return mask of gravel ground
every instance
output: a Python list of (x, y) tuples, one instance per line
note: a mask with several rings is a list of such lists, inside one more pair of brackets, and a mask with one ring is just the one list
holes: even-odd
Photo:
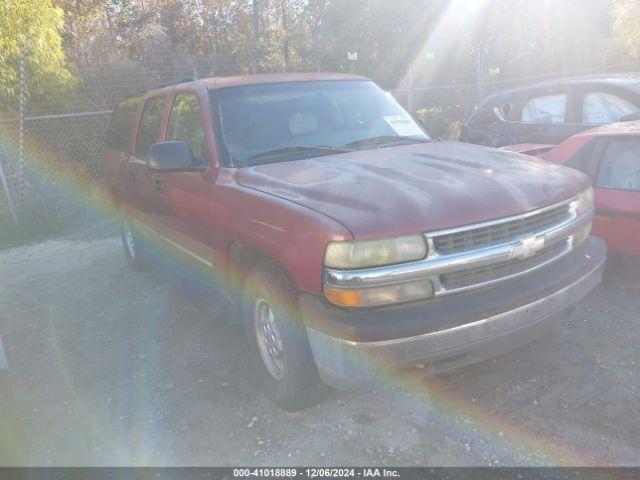
[(15, 392), (24, 421), (29, 464), (65, 466), (140, 465), (417, 465), (440, 466), (494, 465), (640, 465), (640, 387), (638, 343), (640, 336), (640, 280), (632, 267), (623, 277), (618, 271), (609, 272), (605, 281), (555, 332), (515, 352), (438, 377), (424, 378), (418, 370), (409, 371), (368, 392), (333, 392), (320, 406), (294, 414), (282, 413), (260, 394), (249, 366), (241, 329), (215, 320), (208, 313), (193, 306), (158, 275), (129, 272), (117, 238), (60, 240), (0, 252), (0, 333), (7, 353)]

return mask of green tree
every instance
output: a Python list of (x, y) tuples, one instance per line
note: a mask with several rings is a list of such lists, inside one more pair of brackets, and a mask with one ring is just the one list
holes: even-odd
[(54, 7), (51, 0), (3, 0), (0, 4), (0, 104), (5, 108), (16, 108), (19, 81), (19, 61), (21, 48), (24, 54), (25, 66), (29, 74), (29, 80), (27, 93), (60, 88), (73, 82), (62, 46), (62, 30), (65, 22), (62, 9)]
[(636, 58), (640, 58), (640, 0), (616, 0), (614, 7), (614, 26), (616, 35), (618, 36), (631, 57)]
[(62, 31), (63, 47), (68, 57), (72, 62), (77, 63), (82, 62), (87, 60), (86, 56), (89, 45), (93, 42), (97, 34), (102, 27), (106, 16), (105, 13), (108, 0), (53, 0), (53, 5), (60, 8), (64, 13), (64, 27)]

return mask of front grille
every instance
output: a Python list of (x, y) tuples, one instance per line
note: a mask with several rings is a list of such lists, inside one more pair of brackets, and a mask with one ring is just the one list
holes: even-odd
[(435, 249), (438, 254), (445, 255), (455, 254), (502, 244), (516, 240), (521, 237), (538, 233), (551, 228), (562, 223), (568, 219), (570, 215), (569, 204), (564, 204), (529, 216), (490, 225), (438, 236), (433, 238)]
[(563, 241), (546, 247), (530, 258), (522, 260), (510, 260), (498, 263), (492, 265), (461, 270), (441, 275), (440, 278), (443, 287), (450, 290), (472, 286), (515, 275), (536, 267), (559, 256), (568, 249), (567, 241)]

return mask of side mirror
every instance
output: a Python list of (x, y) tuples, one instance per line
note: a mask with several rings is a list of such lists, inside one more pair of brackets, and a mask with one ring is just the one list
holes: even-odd
[(196, 170), (202, 167), (194, 157), (189, 145), (185, 142), (181, 141), (167, 141), (154, 144), (149, 148), (147, 164), (148, 168), (155, 171), (169, 172), (188, 171)]

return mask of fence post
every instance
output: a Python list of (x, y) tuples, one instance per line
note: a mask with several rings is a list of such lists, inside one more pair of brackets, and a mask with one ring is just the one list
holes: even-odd
[(487, 79), (487, 75), (486, 56), (484, 51), (481, 47), (476, 59), (476, 64), (475, 81), (476, 85), (474, 95), (474, 100), (476, 106), (484, 99), (486, 95)]
[(197, 66), (195, 58), (195, 57), (192, 52), (191, 54), (192, 68), (192, 78), (195, 80), (199, 79), (198, 78), (198, 73)]
[(19, 148), (18, 163), (16, 183), (16, 188), (19, 206), (23, 207), (23, 194), (24, 154), (24, 139), (25, 95), (26, 91), (25, 86), (25, 74), (24, 51), (24, 47), (21, 45), (19, 60)]
[(5, 193), (9, 208), (14, 224), (19, 225), (18, 219), (13, 201), (11, 192), (9, 188), (9, 183), (5, 174), (3, 166), (2, 159), (0, 159), (0, 179), (2, 183), (3, 189)]
[(260, 73), (261, 49), (261, 30), (260, 19), (259, 0), (252, 0), (252, 15), (254, 31), (254, 69), (253, 73)]

